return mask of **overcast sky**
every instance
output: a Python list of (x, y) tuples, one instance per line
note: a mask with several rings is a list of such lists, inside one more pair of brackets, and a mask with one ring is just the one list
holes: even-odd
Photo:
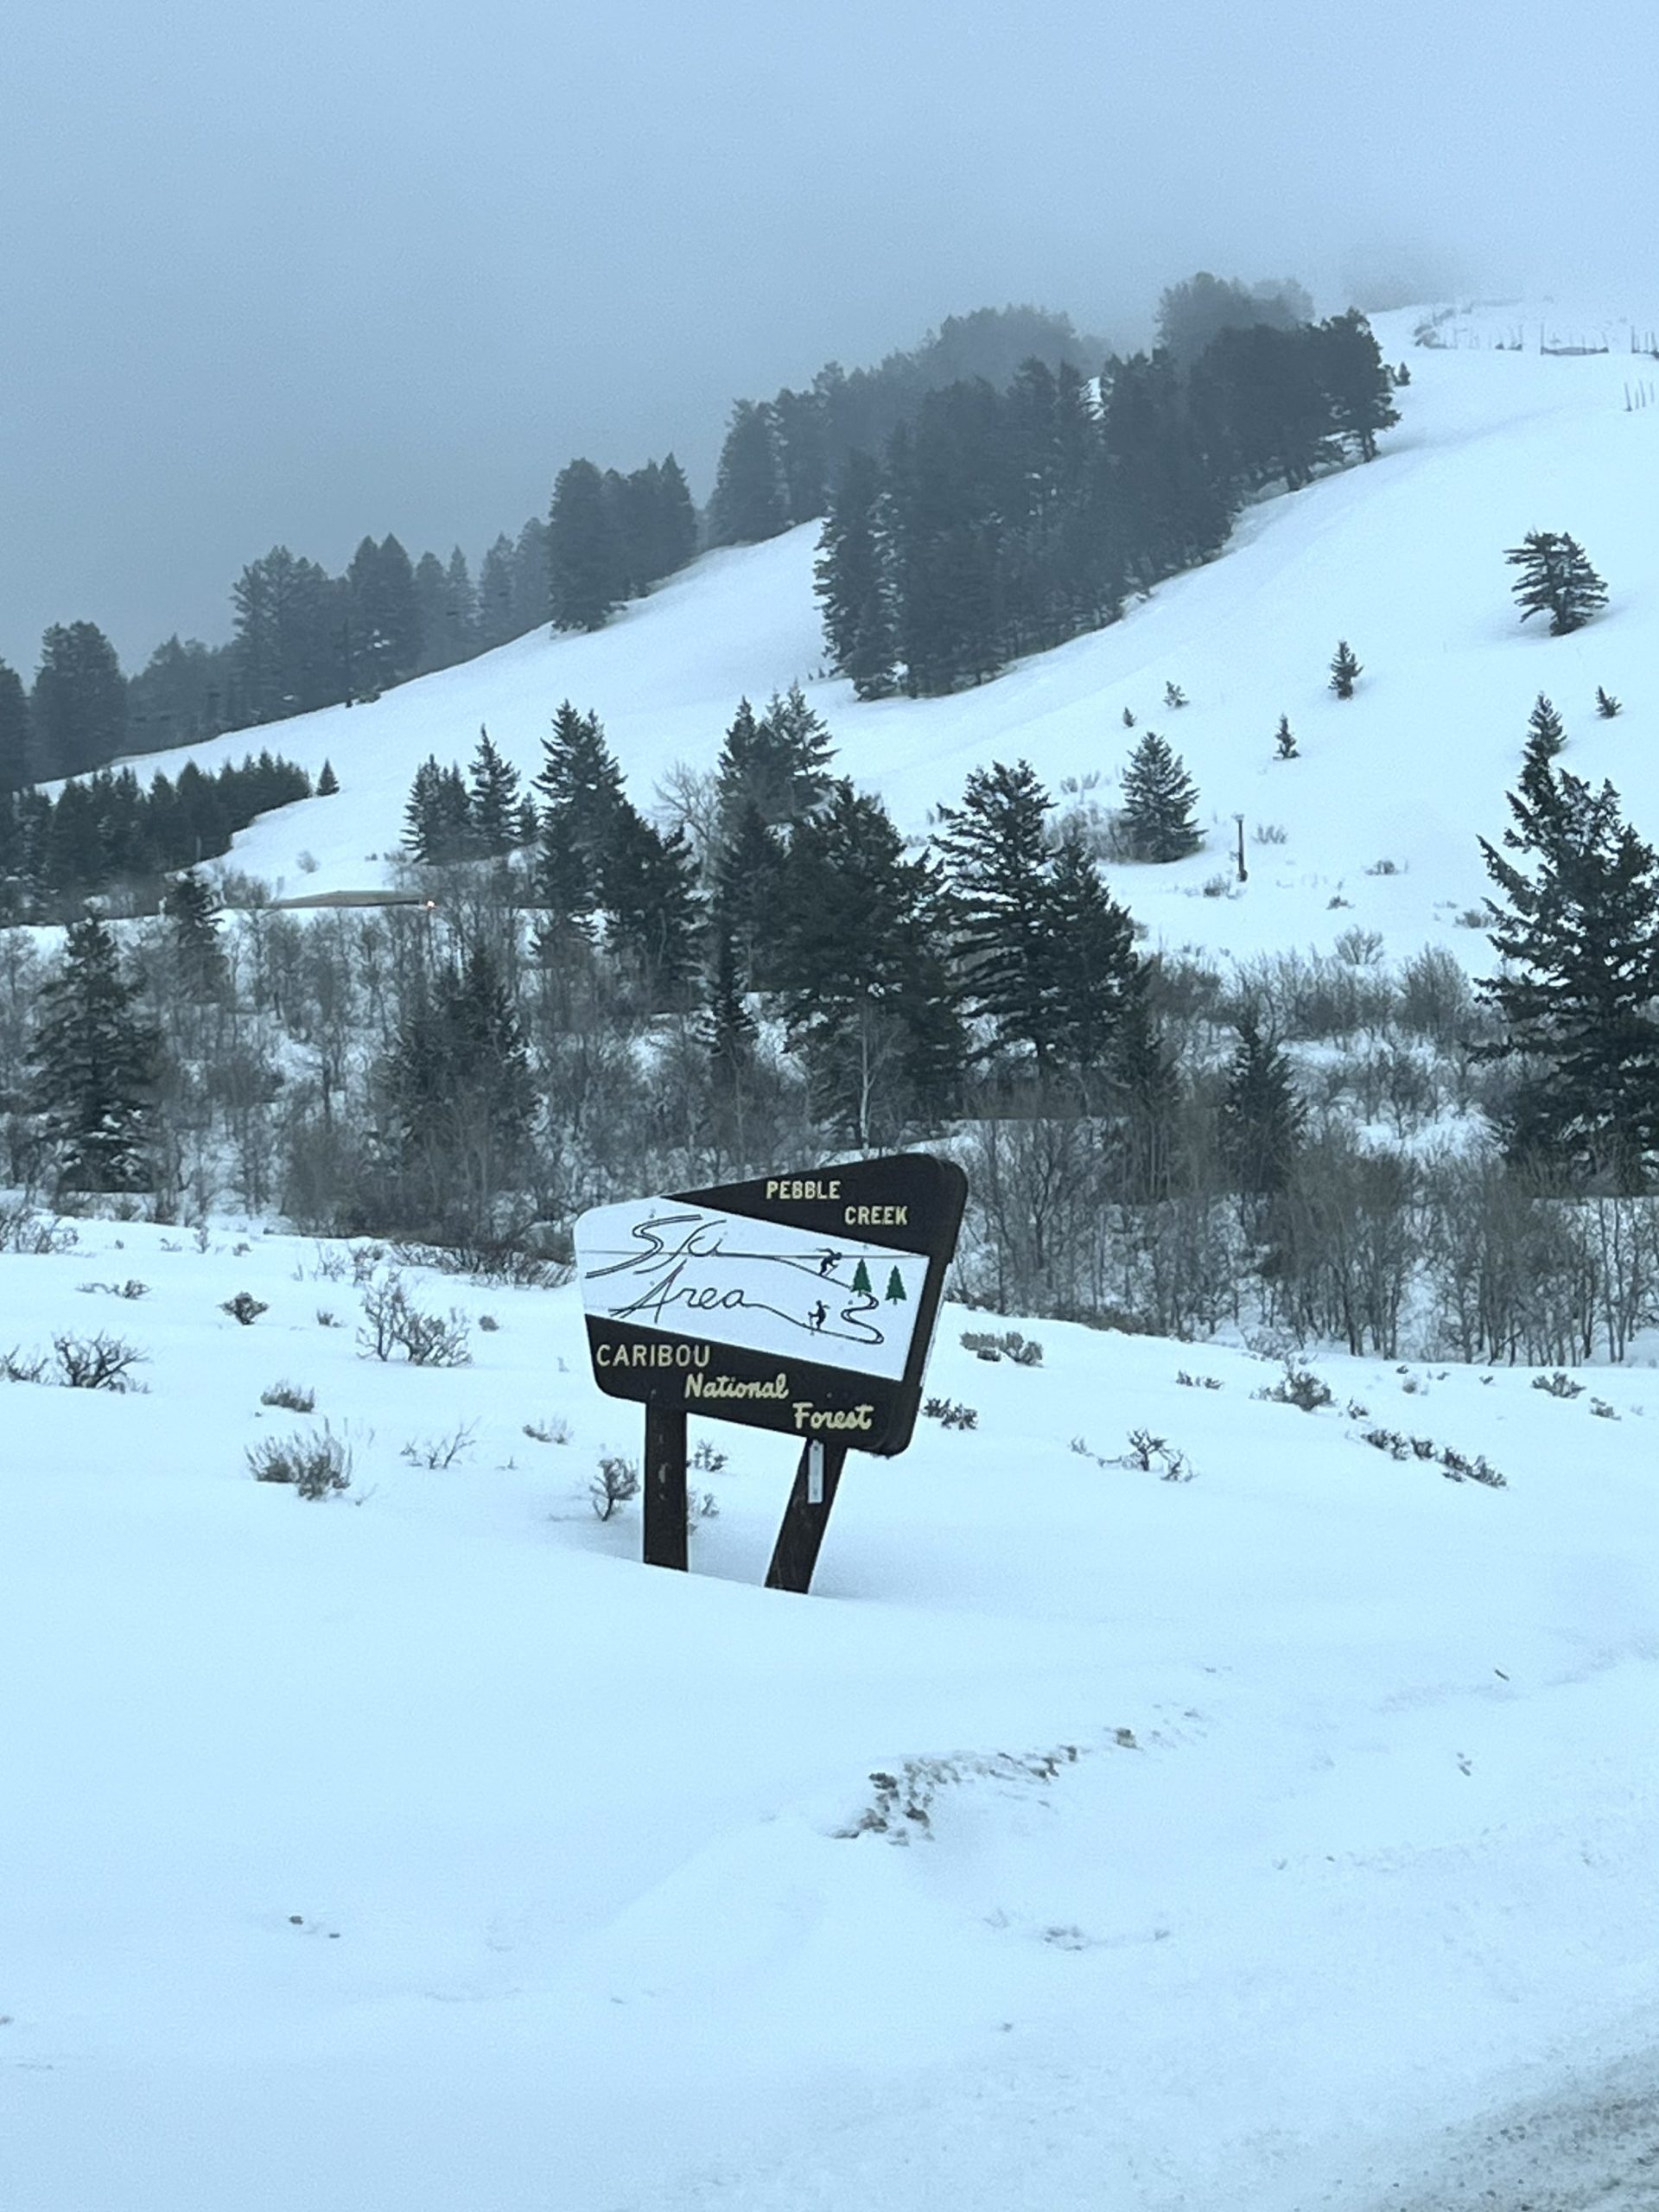
[(545, 505), (555, 470), (577, 452), (625, 469), (673, 447), (704, 499), (729, 403), (911, 343), (949, 313), (1022, 300), (1059, 308), (1122, 344), (1144, 340), (1160, 287), (1191, 271), (1301, 276), (1324, 311), (1346, 303), (1343, 272), (1357, 252), (1485, 289), (1599, 283), (1610, 308), (1659, 324), (1652, 226), (1658, 13), (1649, 0), (1400, 0), (1368, 10), (1300, 0), (967, 0), (924, 8), (914, 0), (10, 0), (0, 65), (0, 652), (31, 676), (48, 621), (98, 620), (132, 668), (168, 632), (224, 639), (232, 577), (277, 541), (338, 569), (365, 531), (468, 556)]

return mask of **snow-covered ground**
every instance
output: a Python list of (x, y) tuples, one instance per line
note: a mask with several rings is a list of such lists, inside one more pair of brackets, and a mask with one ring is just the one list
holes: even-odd
[[(928, 1388), (978, 1411), (971, 1432), (926, 1421), (904, 1459), (851, 1462), (810, 1599), (760, 1587), (791, 1466), (785, 1440), (698, 1422), (693, 1437), (725, 1453), (687, 1579), (639, 1567), (637, 1508), (601, 1526), (586, 1495), (601, 1451), (636, 1452), (638, 1414), (590, 1383), (575, 1295), (410, 1276), (418, 1302), (469, 1316), (473, 1363), (449, 1370), (384, 1365), (359, 1351), (359, 1290), (312, 1243), (84, 1222), (72, 1252), (0, 1258), (0, 1348), (108, 1330), (144, 1352), (140, 1396), (0, 1384), (0, 2202), (17, 2212), (1377, 2212), (1382, 2205), (1651, 2204), (1652, 2191), (1546, 2197), (1545, 2175), (1605, 2177), (1635, 2156), (1626, 2133), (1569, 2157), (1568, 2093), (1641, 2120), (1642, 2054), (1659, 2045), (1659, 1853), (1655, 1853), (1659, 1375), (1605, 1370), (1564, 1398), (1515, 1373), (1318, 1359), (1334, 1402), (1313, 1413), (1256, 1396), (1281, 1370), (1247, 1354), (1035, 1323), (1041, 1367), (982, 1363), (959, 1340), (986, 1317), (945, 1309)], [(246, 1448), (327, 1421), (354, 1452), (353, 1488), (318, 1504), (250, 1478)], [(1460, 1481), (1362, 1441), (1378, 1425), (1487, 1458), (1508, 1486)], [(1114, 1464), (1141, 1427), (1188, 1456), (1191, 1481)], [(315, 1391), (311, 1416), (261, 1406), (280, 1379)], [(245, 1289), (269, 1308), (245, 1328), (220, 1306)], [(1505, 2171), (1538, 2184), (1535, 2196), (1478, 2193)], [(453, 1465), (429, 1447), (472, 1427)], [(1568, 2147), (1529, 2170), (1524, 2144)]]
[[(1478, 963), (1484, 942), (1456, 920), (1487, 888), (1476, 838), (1501, 833), (1533, 700), (1546, 691), (1565, 716), (1574, 772), (1614, 779), (1637, 825), (1659, 836), (1659, 547), (1649, 519), (1659, 502), (1659, 361), (1630, 353), (1630, 326), (1561, 308), (1500, 308), (1444, 324), (1436, 349), (1413, 345), (1415, 311), (1376, 318), (1386, 357), (1408, 361), (1413, 379), (1378, 460), (1250, 509), (1220, 560), (1164, 586), (1110, 629), (1019, 664), (994, 683), (952, 699), (858, 703), (845, 682), (819, 678), (823, 647), (810, 585), (817, 528), (706, 557), (591, 638), (534, 636), (352, 709), (329, 709), (257, 734), (314, 772), (332, 758), (343, 791), (266, 817), (238, 839), (232, 862), (300, 894), (387, 881), (415, 770), (427, 755), (466, 760), (483, 723), (507, 758), (533, 774), (552, 713), (564, 696), (599, 713), (641, 805), (675, 763), (711, 767), (740, 696), (759, 700), (798, 677), (834, 733), (842, 771), (883, 793), (904, 827), (920, 831), (937, 802), (955, 800), (971, 766), (1026, 756), (1051, 785), (1100, 774), (1104, 801), (1134, 741), (1122, 712), (1170, 737), (1198, 783), (1208, 844), (1185, 864), (1116, 870), (1115, 887), (1160, 942), (1241, 953), (1332, 942), (1347, 927), (1378, 931), (1389, 957), (1438, 938)], [(1572, 532), (1610, 584), (1610, 608), (1588, 628), (1560, 640), (1517, 618), (1503, 551), (1537, 528)], [(1326, 686), (1338, 638), (1349, 639), (1365, 668), (1356, 697), (1338, 703)], [(146, 771), (244, 756), (247, 734), (139, 764)], [(1605, 356), (1540, 355), (1540, 327), (1563, 341), (1609, 342)], [(1245, 816), (1249, 884), (1230, 884), (1237, 813)], [(1273, 737), (1287, 714), (1302, 757), (1278, 761)], [(1616, 721), (1594, 715), (1598, 684), (1625, 703)], [(1172, 680), (1191, 703), (1172, 713), (1161, 702)], [(1496, 350), (1518, 331), (1534, 351)], [(1255, 842), (1272, 824), (1284, 843)]]

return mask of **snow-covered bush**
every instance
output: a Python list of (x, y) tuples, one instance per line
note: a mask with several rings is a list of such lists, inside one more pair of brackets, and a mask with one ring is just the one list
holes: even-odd
[(296, 1432), (284, 1438), (267, 1440), (248, 1450), (246, 1457), (254, 1478), (259, 1482), (291, 1484), (302, 1498), (318, 1502), (350, 1487), (353, 1455), (343, 1440), (334, 1435), (325, 1422), (322, 1432)]

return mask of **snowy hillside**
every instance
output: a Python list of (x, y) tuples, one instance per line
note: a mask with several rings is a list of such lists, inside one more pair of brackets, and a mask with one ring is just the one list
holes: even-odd
[[(10, 1383), (0, 1548), (0, 2202), (22, 2212), (1363, 2212), (1524, 2200), (1475, 2194), (1542, 2134), (1537, 2098), (1583, 2092), (1659, 2034), (1656, 1964), (1654, 1376), (1609, 1372), (1600, 1402), (1536, 1391), (1526, 1374), (1316, 1361), (1333, 1402), (1311, 1412), (1262, 1396), (1281, 1371), (1250, 1357), (1039, 1324), (1040, 1368), (980, 1362), (947, 1308), (929, 1387), (978, 1411), (972, 1432), (926, 1421), (906, 1459), (850, 1468), (810, 1599), (759, 1588), (792, 1456), (780, 1440), (693, 1423), (730, 1461), (698, 1478), (717, 1500), (684, 1580), (639, 1567), (637, 1508), (602, 1526), (586, 1494), (601, 1450), (637, 1451), (636, 1414), (592, 1389), (574, 1295), (409, 1277), (422, 1306), (464, 1310), (474, 1363), (420, 1370), (359, 1356), (360, 1293), (340, 1247), (84, 1223), (73, 1250), (0, 1258), (0, 1341), (20, 1357), (104, 1330), (143, 1352), (141, 1396)], [(327, 1422), (354, 1455), (351, 1489), (318, 1503), (249, 1477), (247, 1448)], [(1605, 2182), (1634, 2154), (1576, 2111), (1551, 2171)], [(1488, 1459), (1503, 1488), (1366, 1444), (1377, 1427)], [(1185, 1455), (1189, 1481), (1117, 1463), (1140, 1427)], [(311, 1415), (261, 1404), (279, 1377), (315, 1393)], [(248, 1327), (220, 1310), (240, 1290), (267, 1306)], [(1632, 2192), (1547, 2200), (1636, 2208)]]
[[(1564, 715), (1574, 772), (1614, 779), (1637, 824), (1659, 835), (1659, 551), (1647, 518), (1659, 499), (1659, 404), (1626, 407), (1639, 385), (1659, 385), (1659, 363), (1629, 353), (1630, 329), (1545, 309), (1497, 308), (1440, 325), (1433, 348), (1413, 344), (1415, 312), (1376, 319), (1386, 358), (1409, 362), (1413, 380), (1378, 460), (1249, 510), (1219, 561), (1165, 586), (1111, 629), (1023, 663), (984, 688), (949, 699), (858, 703), (846, 683), (817, 678), (823, 653), (810, 583), (817, 528), (705, 558), (590, 638), (532, 637), (357, 707), (312, 715), (257, 734), (314, 772), (330, 757), (344, 785), (340, 797), (288, 809), (238, 836), (232, 861), (298, 894), (388, 880), (413, 772), (427, 755), (466, 760), (482, 725), (516, 766), (533, 774), (552, 711), (564, 696), (598, 712), (642, 806), (675, 762), (710, 767), (740, 695), (758, 699), (799, 677), (834, 732), (842, 771), (882, 792), (902, 825), (915, 830), (976, 765), (1027, 756), (1050, 785), (1099, 773), (1105, 801), (1132, 741), (1122, 712), (1170, 737), (1199, 785), (1207, 848), (1185, 864), (1117, 870), (1113, 887), (1162, 943), (1237, 950), (1329, 944), (1348, 926), (1380, 931), (1390, 956), (1437, 938), (1478, 962), (1485, 946), (1456, 921), (1486, 887), (1475, 837), (1500, 831), (1532, 702), (1544, 690)], [(1503, 552), (1535, 528), (1571, 531), (1610, 584), (1609, 610), (1584, 631), (1559, 640), (1518, 620)], [(1365, 669), (1354, 700), (1338, 703), (1325, 686), (1338, 638), (1350, 639)], [(144, 763), (145, 770), (242, 757), (244, 734)], [(1549, 336), (1611, 345), (1600, 357), (1539, 354), (1540, 315)], [(1234, 816), (1244, 814), (1249, 882), (1233, 896)], [(1274, 758), (1280, 715), (1288, 715), (1302, 757)], [(1625, 702), (1616, 722), (1594, 716), (1599, 683)], [(1173, 714), (1161, 702), (1172, 680), (1191, 702)], [(1532, 352), (1496, 349), (1522, 334)], [(1230, 896), (1201, 895), (1224, 876)]]

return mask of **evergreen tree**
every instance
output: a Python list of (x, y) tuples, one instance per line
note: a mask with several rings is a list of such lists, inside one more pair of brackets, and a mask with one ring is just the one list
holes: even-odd
[(1345, 639), (1340, 639), (1330, 665), (1330, 688), (1341, 701), (1352, 698), (1357, 680), (1363, 670)]
[(785, 846), (752, 798), (743, 798), (725, 818), (715, 868), (715, 907), (729, 940), (739, 988), (746, 991), (770, 988), (775, 963), (775, 918), (786, 864)]
[(681, 466), (671, 451), (661, 463), (656, 490), (656, 522), (652, 566), (653, 580), (677, 572), (692, 560), (697, 550), (697, 524), (696, 509)]
[(832, 666), (851, 680), (861, 700), (884, 696), (893, 690), (896, 645), (881, 525), (883, 488), (880, 467), (870, 455), (860, 450), (849, 455), (821, 535), (814, 574)]
[(1605, 781), (1598, 792), (1534, 748), (1524, 764), (1501, 851), (1482, 839), (1482, 854), (1502, 900), (1488, 899), (1491, 941), (1505, 965), (1477, 987), (1506, 1023), (1503, 1040), (1484, 1052), (1518, 1058), (1522, 1077), (1504, 1135), (1511, 1155), (1570, 1167), (1625, 1190), (1641, 1188), (1659, 1142), (1659, 858), (1623, 819), (1616, 791)]
[(1512, 589), (1525, 620), (1536, 612), (1549, 612), (1551, 635), (1567, 634), (1585, 625), (1607, 601), (1606, 588), (1574, 539), (1563, 532), (1529, 532), (1520, 546), (1506, 551), (1505, 561), (1521, 571)]
[(399, 1169), (414, 1187), (434, 1229), (475, 1235), (491, 1230), (496, 1205), (524, 1169), (526, 1145), (535, 1109), (535, 1093), (524, 1041), (507, 982), (493, 955), (480, 943), (429, 992), (416, 993), (408, 1007), (386, 1073), (390, 1126)]
[(170, 940), (177, 972), (187, 996), (198, 1003), (222, 997), (228, 982), (228, 969), (218, 929), (223, 906), (211, 886), (197, 871), (187, 870), (174, 880), (162, 903), (170, 926)]
[(543, 800), (540, 849), (537, 860), (538, 897), (560, 921), (582, 923), (603, 904), (601, 874), (627, 807), (620, 768), (607, 743), (596, 713), (581, 714), (567, 698), (556, 713), (550, 735), (543, 741), (543, 766), (534, 784)]
[(717, 467), (716, 480), (709, 507), (709, 542), (715, 546), (758, 543), (777, 536), (788, 526), (773, 426), (769, 409), (741, 400), (735, 404)]
[(1299, 757), (1298, 747), (1287, 715), (1281, 714), (1275, 738), (1276, 757), (1282, 760)]
[(1615, 719), (1621, 710), (1621, 702), (1608, 693), (1604, 687), (1598, 686), (1596, 695), (1596, 709), (1599, 716), (1604, 719)]
[(337, 795), (340, 789), (338, 779), (329, 760), (325, 757), (316, 786), (316, 795), (323, 797)]
[(1565, 749), (1566, 738), (1561, 718), (1548, 698), (1541, 692), (1529, 717), (1526, 757), (1547, 763)]
[(698, 972), (702, 923), (695, 855), (683, 829), (664, 836), (625, 799), (613, 820), (599, 867), (599, 895), (610, 927), (612, 944), (639, 979), (647, 1005), (658, 1011), (683, 1002), (687, 986)]
[(404, 849), (412, 859), (423, 865), (444, 866), (467, 858), (474, 849), (474, 828), (468, 791), (457, 765), (442, 767), (434, 755), (418, 767), (405, 808)]
[(73, 776), (116, 758), (124, 748), (126, 726), (126, 691), (115, 651), (102, 631), (90, 622), (48, 627), (43, 636), (41, 661), (34, 688), (31, 712), (33, 732), (38, 748), (37, 772), (52, 776)]
[(548, 531), (547, 549), (550, 613), (554, 628), (567, 631), (597, 631), (627, 595), (629, 582), (614, 506), (600, 472), (591, 461), (579, 459), (568, 463), (556, 478)]
[(519, 780), (518, 770), (504, 760), (488, 736), (487, 729), (480, 725), (480, 740), (470, 766), (469, 812), (474, 849), (484, 857), (497, 858), (510, 851), (517, 841), (518, 827)]
[(1400, 418), (1391, 396), (1393, 381), (1366, 317), (1353, 308), (1321, 324), (1314, 335), (1317, 365), (1338, 434), (1352, 441), (1364, 462), (1376, 458), (1376, 434), (1397, 423)]
[(1052, 1046), (1057, 1063), (1077, 1081), (1085, 1109), (1116, 1079), (1118, 1059), (1126, 1033), (1144, 1000), (1148, 978), (1146, 963), (1135, 950), (1135, 927), (1131, 915), (1107, 891), (1095, 861), (1075, 833), (1064, 837), (1054, 855), (1049, 890), (1053, 925), (1050, 984)]
[(310, 710), (351, 695), (353, 610), (344, 590), (315, 563), (294, 556), (286, 546), (277, 545), (261, 559), (245, 567), (232, 589), (235, 628), (232, 664), (238, 719), (261, 723)]
[(793, 829), (775, 918), (779, 987), (788, 1043), (806, 1066), (814, 1108), (847, 1143), (867, 1149), (937, 1122), (950, 1111), (960, 1084), (967, 1045), (943, 955), (943, 886), (935, 867), (906, 856), (902, 839), (877, 799), (836, 783), (823, 808)]
[(346, 574), (354, 680), (357, 688), (379, 691), (412, 673), (419, 663), (422, 645), (419, 607), (412, 568), (407, 554), (395, 537), (390, 534), (378, 544), (369, 536), (361, 540)]
[(531, 516), (524, 523), (513, 546), (511, 564), (511, 634), (516, 637), (528, 634), (549, 620), (552, 600), (552, 583), (548, 522), (539, 516)]
[(1239, 1023), (1239, 1042), (1228, 1070), (1219, 1112), (1219, 1137), (1223, 1158), (1241, 1191), (1256, 1198), (1274, 1196), (1284, 1189), (1306, 1124), (1307, 1109), (1297, 1092), (1287, 1058), (1279, 1040), (1249, 1016)]
[(448, 665), (446, 655), (448, 642), (444, 617), (448, 582), (443, 565), (430, 550), (423, 552), (414, 566), (413, 575), (421, 643), (418, 666), (422, 673)]
[(0, 797), (22, 790), (33, 780), (30, 771), (30, 719), (27, 696), (20, 677), (3, 660), (0, 660)]
[(439, 633), (443, 665), (451, 665), (467, 658), (477, 648), (478, 606), (477, 596), (463, 550), (458, 545), (453, 548), (445, 572), (446, 590), (442, 609)]
[(752, 1062), (757, 1028), (747, 1006), (741, 970), (732, 920), (716, 900), (711, 913), (709, 934), (712, 950), (703, 1022), (703, 1041), (713, 1081), (728, 1096), (741, 1084)]
[(1053, 857), (1046, 842), (1046, 818), (1053, 804), (1027, 762), (970, 772), (960, 807), (940, 807), (944, 830), (938, 841), (951, 887), (957, 950), (968, 1004), (990, 1020), (996, 1046), (1029, 1050), (1040, 1073), (1048, 1071), (1056, 1055), (1061, 1018), (1056, 1002), (1059, 919), (1055, 899)]
[(724, 836), (746, 806), (753, 805), (768, 827), (782, 827), (804, 817), (822, 801), (830, 786), (829, 766), (835, 749), (827, 726), (806, 701), (798, 683), (791, 683), (787, 694), (774, 694), (759, 718), (744, 698), (727, 734), (716, 772), (719, 813)]
[(101, 920), (91, 916), (69, 926), (62, 966), (41, 989), (41, 1020), (29, 1056), (34, 1075), (34, 1101), (46, 1134), (57, 1147), (60, 1185), (69, 1190), (124, 1191), (146, 1187), (148, 1122), (158, 1040), (135, 1013), (139, 989), (123, 977), (114, 939)]
[[(501, 533), (486, 550), (481, 565), (477, 591), (477, 638), (481, 650), (490, 650), (511, 640), (518, 632), (515, 629), (514, 550), (512, 541)], [(538, 613), (537, 621), (545, 618)]]
[(1193, 817), (1198, 795), (1181, 761), (1161, 736), (1148, 730), (1134, 750), (1122, 778), (1122, 824), (1130, 852), (1135, 860), (1167, 864), (1198, 851), (1203, 840)]

